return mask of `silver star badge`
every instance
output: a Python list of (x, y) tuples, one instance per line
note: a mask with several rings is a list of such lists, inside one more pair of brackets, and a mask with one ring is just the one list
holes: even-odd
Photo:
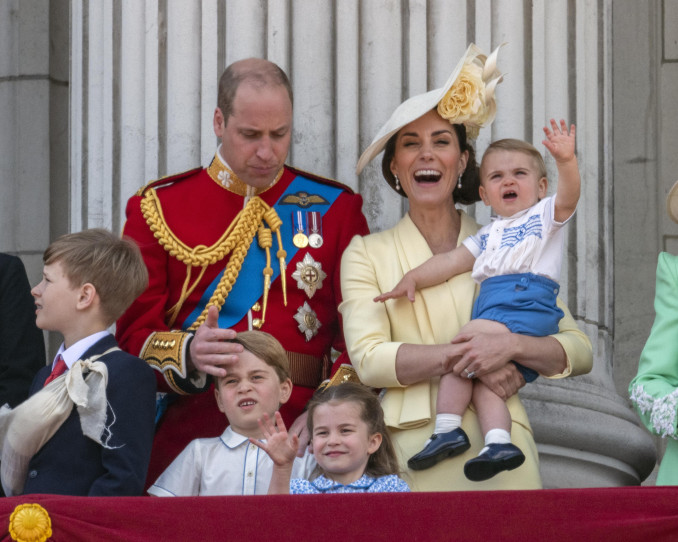
[(310, 307), (307, 302), (304, 302), (303, 306), (299, 307), (296, 314), (295, 313), (294, 318), (298, 323), (298, 328), (305, 336), (307, 342), (317, 334), (321, 324), (317, 317), (316, 313)]
[(297, 282), (297, 287), (305, 291), (309, 298), (312, 298), (317, 289), (322, 288), (323, 281), (327, 276), (323, 270), (320, 263), (315, 261), (311, 255), (307, 253), (301, 262), (297, 262), (295, 271), (291, 275)]

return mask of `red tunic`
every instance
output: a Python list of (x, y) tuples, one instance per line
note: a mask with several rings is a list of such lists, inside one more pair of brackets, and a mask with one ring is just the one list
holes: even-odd
[[(279, 182), (258, 195), (272, 207), (299, 174), (320, 188), (323, 184), (341, 188), (341, 192), (322, 218), (323, 246), (299, 249), (293, 258), (288, 259), (286, 272), (288, 304), (284, 305), (280, 277), (271, 284), (263, 330), (275, 336), (287, 351), (321, 358), (330, 354), (331, 347), (343, 353), (344, 346), (337, 308), (340, 301), (340, 258), (352, 236), (368, 234), (368, 226), (361, 210), (362, 198), (342, 185), (285, 167)], [(187, 266), (169, 254), (154, 236), (141, 211), (142, 195), (138, 194), (128, 200), (126, 212), (127, 218), (123, 233), (138, 242), (149, 273), (149, 286), (118, 321), (116, 335), (122, 349), (140, 356), (148, 340), (166, 335), (154, 334), (169, 331), (167, 312), (179, 299), (186, 278)], [(210, 168), (191, 171), (154, 184), (166, 224), (176, 237), (189, 247), (200, 245), (210, 246), (219, 240), (244, 205), (244, 197), (227, 189), (209, 175)], [(157, 427), (148, 479), (151, 483), (193, 438), (220, 436), (227, 422), (217, 408), (213, 392), (196, 387), (173, 371), (161, 372), (156, 362), (159, 391), (179, 391), (188, 395), (172, 394), (174, 399)], [(195, 289), (185, 301), (172, 328), (177, 331), (196, 307), (205, 289), (224, 270), (228, 257), (208, 267)], [(308, 253), (327, 276), (311, 298), (292, 275)], [(291, 399), (280, 411), (288, 427), (302, 411), (315, 388), (302, 386), (295, 383)], [(317, 333), (308, 340), (294, 317), (306, 301), (321, 323)], [(281, 221), (289, 221), (293, 210), (313, 211), (313, 207), (304, 202), (278, 208)], [(185, 367), (182, 350), (167, 354), (176, 365)], [(239, 322), (231, 327), (237, 331), (248, 330), (248, 317), (246, 313)], [(270, 265), (277, 267), (277, 241), (274, 234)], [(281, 239), (288, 253), (294, 250), (291, 236)], [(197, 277), (200, 269), (194, 267), (192, 276)], [(253, 311), (252, 316), (257, 319), (262, 313)], [(177, 338), (190, 336), (182, 332)]]

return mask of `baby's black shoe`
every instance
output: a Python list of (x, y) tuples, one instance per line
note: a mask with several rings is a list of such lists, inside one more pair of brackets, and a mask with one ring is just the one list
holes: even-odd
[(510, 443), (503, 444), (487, 444), (488, 450), (476, 457), (466, 462), (464, 469), (465, 476), (472, 481), (480, 482), (491, 478), (502, 471), (512, 470), (522, 465), (525, 460), (525, 456), (519, 448)]
[(408, 460), (408, 467), (413, 470), (421, 470), (428, 469), (446, 458), (456, 456), (461, 454), (470, 448), (469, 440), (466, 434), (460, 427), (451, 431), (437, 434), (433, 434), (424, 449)]

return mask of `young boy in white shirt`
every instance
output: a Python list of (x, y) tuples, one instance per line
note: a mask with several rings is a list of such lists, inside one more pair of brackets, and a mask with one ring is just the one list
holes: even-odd
[[(280, 343), (270, 334), (260, 331), (239, 332), (233, 341), (243, 346), (244, 351), (238, 355), (239, 361), (228, 370), (227, 376), (218, 378), (215, 389), (215, 397), (219, 410), (224, 413), (230, 424), (220, 437), (194, 439), (177, 457), (148, 490), (149, 494), (157, 496), (247, 495), (267, 494), (274, 463), (265, 452), (251, 443), (249, 439), (263, 439), (263, 431), (258, 422), (266, 413), (271, 419), (281, 405), (289, 399), (292, 389), (287, 355)], [(308, 477), (316, 466), (313, 455), (306, 452), (303, 457), (294, 459), (293, 477)]]

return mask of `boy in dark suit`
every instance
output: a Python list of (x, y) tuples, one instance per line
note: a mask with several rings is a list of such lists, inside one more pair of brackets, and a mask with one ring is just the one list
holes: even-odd
[[(14, 493), (45, 493), (102, 496), (130, 496), (142, 494), (153, 440), (156, 384), (152, 369), (143, 361), (120, 350), (115, 339), (107, 330), (147, 285), (149, 279), (137, 245), (105, 230), (89, 230), (60, 237), (44, 252), (43, 279), (31, 292), (35, 299), (37, 327), (63, 334), (64, 340), (53, 363), (41, 370), (32, 382), (29, 399), (13, 411), (15, 428), (0, 429), (5, 434), (2, 459), (2, 483)], [(14, 455), (7, 468), (5, 462), (10, 449)], [(51, 404), (62, 405), (60, 414)]]

